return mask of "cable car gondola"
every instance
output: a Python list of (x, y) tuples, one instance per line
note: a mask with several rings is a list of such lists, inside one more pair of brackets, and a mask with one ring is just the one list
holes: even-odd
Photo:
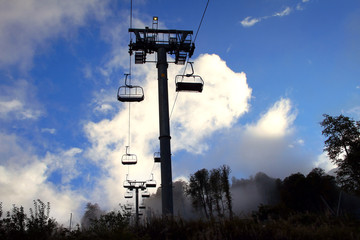
[(134, 154), (132, 154), (128, 153), (128, 149), (131, 147), (127, 146), (126, 147), (126, 153), (123, 155), (121, 160), (123, 165), (133, 165), (137, 163), (137, 156)]
[(134, 86), (130, 84), (127, 83), (128, 76), (131, 74), (125, 74), (126, 78), (125, 79), (125, 85), (119, 87), (117, 95), (117, 99), (121, 102), (140, 102), (144, 100), (144, 92), (142, 87), (138, 86)]
[(202, 92), (204, 83), (203, 79), (198, 75), (194, 75), (194, 71), (193, 66), (191, 62), (189, 62), (190, 66), (191, 66), (192, 72), (191, 74), (179, 75), (178, 75), (175, 77), (176, 89), (177, 92), (185, 91), (196, 92)]

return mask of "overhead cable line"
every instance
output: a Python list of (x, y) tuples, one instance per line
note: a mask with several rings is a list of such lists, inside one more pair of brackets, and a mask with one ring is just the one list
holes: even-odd
[[(206, 12), (208, 7), (209, 3), (210, 0), (208, 0), (206, 5), (201, 19), (193, 42), (195, 45), (195, 42), (196, 40), (200, 29)], [(175, 103), (176, 104), (179, 92), (177, 92), (175, 98), (174, 103), (171, 110), (169, 118), (170, 118), (171, 121), (171, 118), (172, 114), (175, 107)], [(188, 63), (188, 59), (187, 59), (183, 73), (184, 76), (185, 74)]]
[(208, 0), (202, 16), (200, 23), (198, 28), (194, 39), (194, 44), (196, 40), (198, 34), (204, 18), (205, 14), (207, 10), (208, 5), (210, 0)]
[[(131, 102), (128, 103), (129, 108), (128, 125), (128, 145), (130, 148), (131, 138), (131, 130), (130, 132), (131, 126), (130, 118), (131, 114)], [(129, 23), (131, 29), (132, 27), (132, 0), (130, 2), (130, 18)], [(132, 68), (131, 61), (131, 55), (129, 55), (130, 60), (129, 61), (129, 70), (130, 84), (131, 86), (131, 66)], [(130, 32), (129, 34), (130, 42), (132, 42), (132, 36)]]

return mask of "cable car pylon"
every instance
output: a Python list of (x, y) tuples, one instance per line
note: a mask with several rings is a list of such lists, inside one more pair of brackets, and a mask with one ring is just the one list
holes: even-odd
[[(135, 52), (135, 64), (142, 64), (146, 62), (146, 55), (157, 52), (158, 86), (159, 110), (160, 153), (161, 175), (162, 207), (162, 214), (173, 216), (173, 194), (172, 177), (170, 133), (169, 111), (168, 94), (168, 82), (167, 71), (168, 65), (167, 58), (167, 54), (175, 55), (175, 64), (185, 64), (187, 58), (190, 58), (193, 54), (195, 46), (191, 38), (194, 31), (180, 30), (157, 29), (157, 25), (158, 18), (154, 16), (153, 20), (156, 24), (153, 24), (153, 28), (151, 29), (147, 27), (143, 29), (129, 28), (129, 33), (133, 33), (136, 38), (134, 43), (131, 39), (129, 46), (130, 57)], [(157, 37), (160, 33), (163, 37)]]

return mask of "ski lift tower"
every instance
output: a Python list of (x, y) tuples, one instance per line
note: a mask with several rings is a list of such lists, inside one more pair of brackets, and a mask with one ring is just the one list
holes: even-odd
[(183, 65), (185, 64), (187, 57), (192, 57), (195, 47), (191, 38), (194, 31), (178, 30), (172, 30), (158, 29), (158, 18), (154, 16), (153, 21), (152, 28), (146, 27), (143, 29), (128, 28), (130, 33), (134, 33), (136, 38), (135, 42), (130, 41), (129, 48), (129, 52), (131, 56), (135, 52), (135, 64), (144, 64), (146, 61), (146, 55), (157, 52), (158, 86), (159, 112), (160, 144), (161, 172), (162, 204), (162, 214), (173, 216), (172, 175), (170, 138), (171, 140), (170, 131), (169, 114), (167, 72), (168, 65), (167, 58), (167, 54), (175, 55), (175, 61), (172, 63)]

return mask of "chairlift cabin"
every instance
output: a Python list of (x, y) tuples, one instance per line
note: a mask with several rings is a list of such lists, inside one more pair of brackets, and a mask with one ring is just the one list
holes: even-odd
[(191, 62), (189, 62), (190, 66), (191, 66), (192, 72), (191, 74), (179, 75), (178, 75), (175, 77), (176, 89), (177, 92), (187, 91), (192, 92), (202, 92), (204, 84), (204, 82), (202, 78), (198, 75), (194, 75), (194, 73), (193, 66)]
[(131, 154), (128, 152), (129, 146), (126, 146), (126, 153), (122, 156), (122, 160), (121, 160), (123, 165), (133, 165), (137, 163), (137, 156), (135, 154)]
[(117, 95), (117, 99), (121, 102), (140, 102), (144, 100), (144, 92), (142, 87), (138, 86), (134, 86), (130, 84), (127, 82), (129, 74), (125, 74), (126, 78), (125, 79), (125, 85), (119, 87)]
[(146, 181), (145, 186), (148, 188), (155, 188), (156, 186), (156, 182), (153, 178), (153, 174), (152, 173), (152, 178), (151, 179)]
[(131, 210), (132, 208), (132, 206), (127, 204), (124, 206), (125, 210)]
[(154, 155), (154, 162), (157, 163), (161, 162), (160, 152), (155, 152)]
[(128, 199), (133, 197), (133, 196), (132, 192), (126, 192), (124, 196), (124, 197)]
[(127, 180), (125, 180), (123, 184), (123, 187), (128, 189), (131, 190), (133, 189), (133, 187), (129, 181)]
[(149, 198), (150, 197), (150, 193), (147, 191), (143, 192), (142, 192), (141, 196), (143, 197), (141, 198)]
[(144, 204), (140, 204), (139, 207), (139, 209), (145, 209), (146, 208)]

